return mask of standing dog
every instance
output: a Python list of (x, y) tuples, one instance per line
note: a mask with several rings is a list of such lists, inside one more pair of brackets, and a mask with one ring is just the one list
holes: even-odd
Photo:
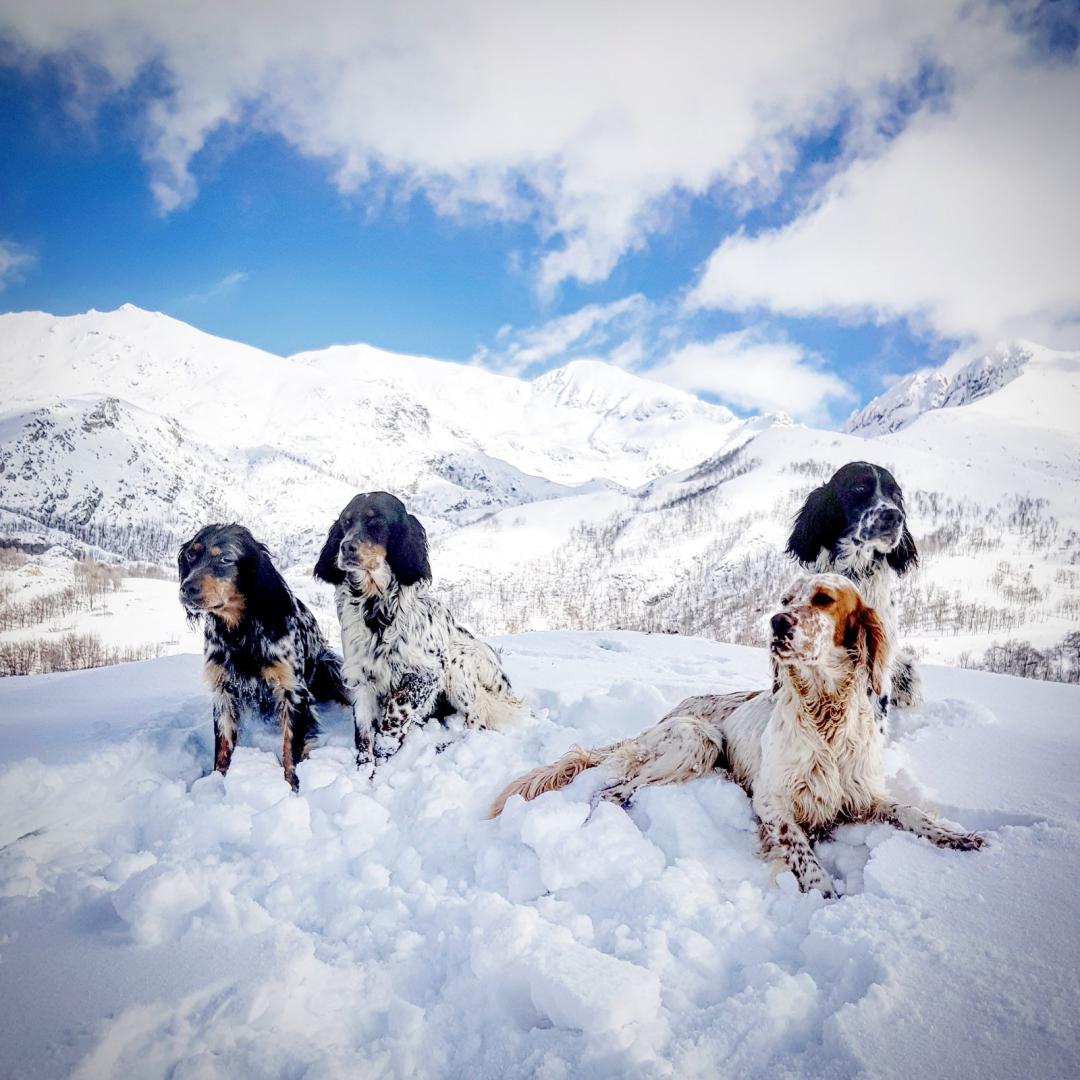
[(918, 565), (918, 552), (906, 521), (903, 493), (892, 474), (883, 467), (865, 462), (851, 462), (838, 469), (826, 484), (812, 490), (796, 517), (786, 550), (809, 570), (839, 573), (853, 581), (884, 624), (894, 659), (885, 675), (878, 707), (880, 730), (885, 733), (889, 703), (906, 708), (922, 702), (922, 684), (911, 654), (898, 651), (898, 628), (893, 596), (894, 579)]
[(282, 760), (285, 778), (295, 791), (298, 786), (294, 765), (305, 756), (309, 740), (318, 730), (314, 699), (348, 702), (342, 678), (340, 658), (325, 645), (314, 616), (293, 594), (274, 566), (264, 545), (257, 542), (245, 527), (234, 524), (205, 526), (179, 550), (180, 600), (191, 621), (203, 620), (205, 675), (212, 689), (216, 772), (227, 773), (235, 744), (242, 707), (275, 712), (282, 730)]
[(527, 800), (568, 785), (581, 771), (602, 765), (610, 776), (598, 796), (625, 803), (644, 785), (682, 782), (721, 768), (746, 789), (760, 822), (759, 837), (763, 856), (780, 870), (791, 869), (802, 890), (819, 889), (826, 898), (836, 896), (834, 885), (812, 850), (810, 837), (826, 834), (837, 824), (860, 821), (886, 822), (925, 838), (938, 846), (969, 850), (983, 846), (980, 835), (955, 831), (940, 824), (922, 810), (897, 803), (886, 793), (873, 697), (879, 694), (888, 662), (888, 640), (880, 620), (850, 581), (836, 574), (819, 574), (796, 581), (782, 597), (782, 610), (772, 616), (770, 649), (777, 681), (775, 690), (690, 697), (638, 737), (588, 750), (575, 747), (552, 765), (541, 767), (514, 780), (494, 801), (489, 816), (498, 816), (511, 796), (520, 794)]
[(494, 651), (457, 623), (442, 601), (430, 593), (430, 575), (425, 529), (397, 498), (383, 491), (354, 496), (332, 525), (314, 571), (315, 577), (335, 585), (335, 599), (341, 627), (345, 678), (353, 705), (358, 768), (385, 760), (397, 751), (409, 726), (460, 712), (468, 727), (497, 728), (516, 716), (524, 703), (515, 695)]

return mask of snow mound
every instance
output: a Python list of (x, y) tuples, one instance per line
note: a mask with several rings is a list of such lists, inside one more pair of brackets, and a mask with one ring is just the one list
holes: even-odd
[(533, 712), (517, 730), (447, 738), (445, 730), (417, 731), (372, 785), (352, 768), (348, 716), (328, 710), (324, 742), (300, 768), (300, 795), (283, 785), (271, 732), (246, 731), (227, 778), (203, 774), (211, 759), (208, 703), (194, 656), (0, 683), (0, 1039), (3, 1073), (24, 1076), (588, 1077), (1075, 1075), (1079, 1059), (1074, 1013), (1079, 989), (1072, 926), (1080, 850), (1078, 689), (944, 669), (927, 669), (928, 706), (905, 716), (887, 756), (895, 792), (990, 835), (983, 853), (944, 852), (886, 827), (844, 827), (820, 852), (846, 895), (836, 903), (769, 884), (746, 794), (718, 777), (642, 792), (628, 813), (606, 804), (588, 812), (599, 774), (486, 821), (487, 802), (507, 778), (566, 749), (636, 733), (687, 693), (758, 686), (768, 678), (764, 653), (668, 635), (549, 633), (501, 639), (506, 665)]

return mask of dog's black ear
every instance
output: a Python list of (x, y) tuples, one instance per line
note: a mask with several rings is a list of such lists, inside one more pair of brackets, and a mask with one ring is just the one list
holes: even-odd
[(916, 545), (906, 523), (902, 532), (900, 543), (886, 555), (886, 561), (899, 576), (918, 565), (919, 559)]
[(811, 492), (797, 515), (787, 545), (787, 551), (806, 565), (814, 565), (822, 549), (831, 550), (845, 528), (846, 522), (840, 505), (830, 485), (826, 483)]
[(387, 557), (391, 570), (402, 585), (411, 585), (423, 579), (430, 579), (431, 573), (428, 557), (428, 549), (426, 531), (417, 518), (410, 514), (406, 514), (391, 529), (388, 546)]
[(190, 544), (190, 540), (186, 543), (182, 544), (177, 554), (178, 575), (180, 582), (183, 582), (185, 576), (184, 553)]
[(268, 549), (262, 543), (256, 543), (250, 555), (245, 555), (245, 561), (249, 562), (249, 569), (244, 587), (245, 597), (251, 614), (266, 627), (283, 631), (285, 619), (295, 611), (295, 605), (291, 591), (272, 561)]
[(344, 536), (344, 530), (338, 517), (331, 527), (326, 541), (319, 556), (313, 571), (315, 577), (336, 586), (342, 583), (345, 579), (345, 572), (337, 565), (337, 558), (341, 542)]

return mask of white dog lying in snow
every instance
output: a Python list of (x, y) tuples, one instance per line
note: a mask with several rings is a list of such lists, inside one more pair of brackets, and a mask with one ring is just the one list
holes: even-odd
[(774, 672), (774, 690), (690, 697), (638, 737), (591, 749), (575, 747), (551, 765), (537, 768), (510, 783), (494, 801), (489, 816), (497, 816), (513, 794), (530, 800), (545, 792), (565, 787), (583, 770), (604, 765), (612, 776), (599, 795), (625, 804), (641, 786), (682, 782), (720, 768), (747, 790), (760, 823), (761, 853), (780, 870), (791, 869), (803, 891), (818, 889), (828, 898), (836, 895), (833, 883), (811, 849), (811, 838), (824, 836), (837, 824), (860, 821), (887, 822), (940, 846), (972, 851), (984, 845), (981, 835), (951, 830), (918, 808), (897, 803), (886, 792), (875, 708), (889, 664), (889, 645), (881, 621), (851, 581), (837, 574), (824, 573), (798, 579), (781, 598), (782, 610), (772, 617), (770, 648)]

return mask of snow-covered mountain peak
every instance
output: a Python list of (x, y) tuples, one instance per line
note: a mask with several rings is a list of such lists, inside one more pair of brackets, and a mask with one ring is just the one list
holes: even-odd
[(1040, 414), (1042, 404), (1052, 405), (1057, 392), (1052, 384), (1055, 372), (1064, 366), (1067, 376), (1070, 359), (1075, 364), (1077, 354), (1055, 352), (1025, 341), (1017, 341), (1000, 346), (992, 352), (974, 359), (954, 358), (937, 368), (918, 371), (899, 379), (885, 392), (851, 415), (840, 430), (865, 436), (886, 434), (905, 428), (924, 414), (935, 410), (969, 405), (997, 395), (1017, 379), (1026, 384), (1021, 392), (1008, 394), (1010, 410), (1022, 400)]
[(693, 413), (709, 413), (717, 421), (735, 421), (734, 414), (722, 406), (706, 404), (692, 395), (601, 361), (592, 359), (577, 359), (537, 377), (532, 384), (536, 392), (563, 406), (588, 409), (602, 414), (642, 418), (662, 412), (678, 417)]

